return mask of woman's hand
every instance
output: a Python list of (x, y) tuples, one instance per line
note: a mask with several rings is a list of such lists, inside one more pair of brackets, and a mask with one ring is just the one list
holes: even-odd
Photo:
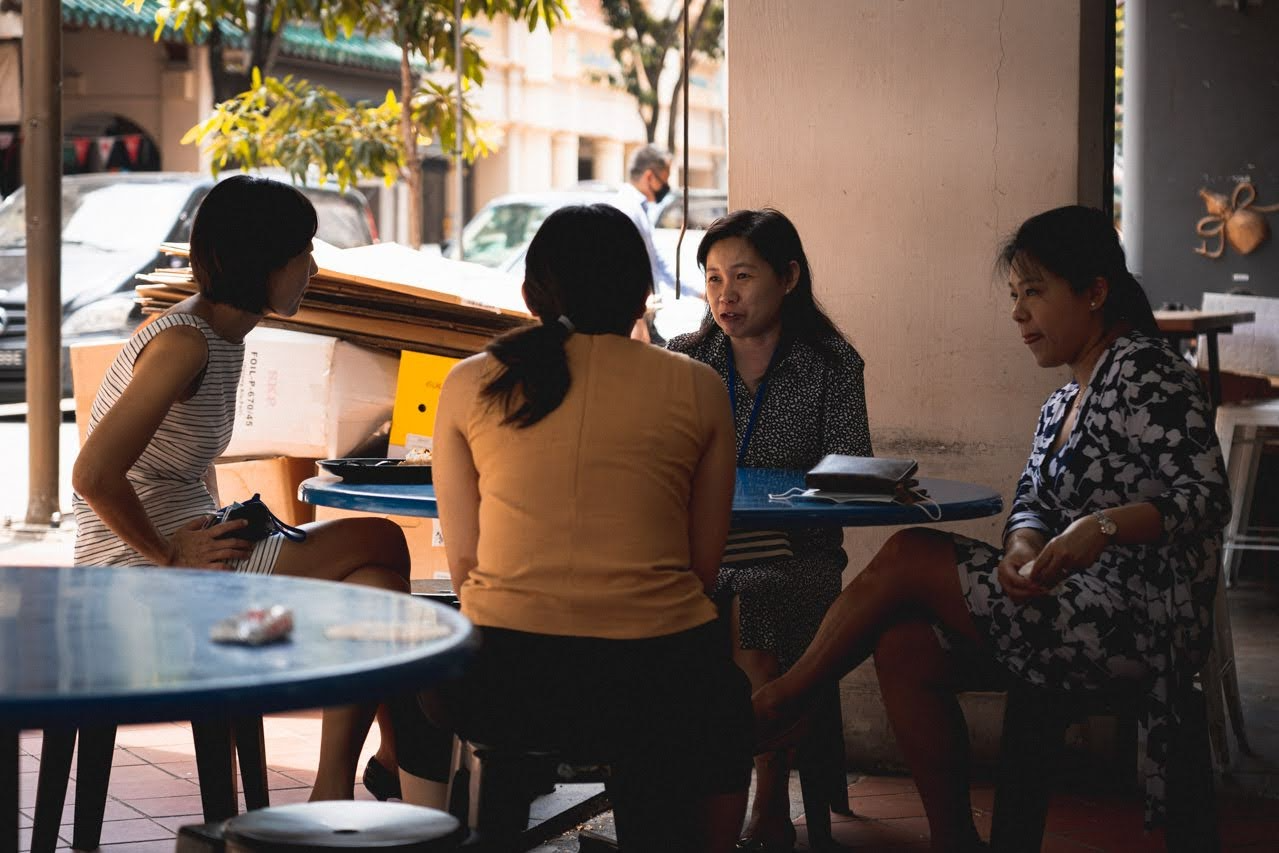
[(1019, 535), (1022, 531), (1013, 531), (1006, 541), (1004, 555), (997, 568), (997, 577), (1003, 591), (1015, 602), (1020, 604), (1032, 598), (1049, 594), (1048, 590), (1021, 574), (1022, 567), (1034, 560), (1041, 554), (1044, 545), (1038, 534), (1031, 536)]
[(1029, 578), (1045, 590), (1051, 590), (1070, 575), (1094, 564), (1111, 541), (1091, 514), (1076, 520), (1060, 534), (1047, 543), (1036, 559)]
[(247, 558), (252, 553), (253, 543), (246, 540), (235, 538), (219, 538), (247, 526), (248, 520), (238, 519), (206, 527), (210, 517), (206, 516), (195, 519), (180, 527), (169, 539), (169, 557), (165, 565), (176, 567), (216, 569), (226, 569), (225, 561)]

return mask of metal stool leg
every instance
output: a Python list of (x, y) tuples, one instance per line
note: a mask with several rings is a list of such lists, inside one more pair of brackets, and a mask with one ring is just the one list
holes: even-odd
[(1253, 754), (1246, 735), (1228, 604), (1226, 592), (1220, 577), (1214, 606), (1213, 635), (1214, 660), (1231, 726), (1241, 751), (1249, 756)]

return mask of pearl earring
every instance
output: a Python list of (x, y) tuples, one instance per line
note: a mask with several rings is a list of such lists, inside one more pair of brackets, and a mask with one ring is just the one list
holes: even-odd
[(1096, 307), (1096, 303), (1094, 302), (1090, 302), (1090, 309), (1095, 309)]

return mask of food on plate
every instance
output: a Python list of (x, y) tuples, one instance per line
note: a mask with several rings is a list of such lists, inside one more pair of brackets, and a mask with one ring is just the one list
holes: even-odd
[(424, 448), (414, 448), (409, 450), (401, 464), (408, 465), (430, 465), (432, 462), (432, 454), (431, 450)]

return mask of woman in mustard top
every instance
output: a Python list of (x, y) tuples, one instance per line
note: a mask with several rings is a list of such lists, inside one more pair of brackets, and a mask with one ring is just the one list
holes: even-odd
[[(734, 478), (734, 435), (725, 388), (715, 371), (693, 359), (628, 339), (652, 286), (644, 242), (626, 215), (607, 205), (562, 208), (545, 220), (529, 247), (523, 296), (541, 323), (509, 333), (454, 369), (443, 386), (436, 425), (434, 478), (451, 574), (463, 611), (481, 631), (482, 647), (460, 683), (444, 691), (449, 716), (459, 733), (477, 741), (556, 749), (612, 765), (610, 788), (621, 847), (634, 851), (731, 851), (742, 823), (750, 771), (751, 723), (748, 680), (733, 663), (710, 597), (728, 530)], [(401, 767), (414, 775), (439, 778), (440, 761), (419, 761), (400, 741)], [(419, 787), (406, 778), (407, 798)]]

